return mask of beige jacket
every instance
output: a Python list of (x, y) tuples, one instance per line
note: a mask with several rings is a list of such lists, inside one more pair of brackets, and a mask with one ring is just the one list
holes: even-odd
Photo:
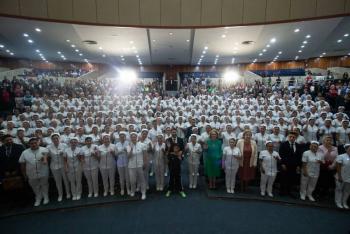
[[(250, 164), (249, 162), (250, 167), (256, 167), (257, 165), (257, 145), (255, 141), (253, 140), (251, 140), (252, 154), (251, 158), (250, 159)], [(239, 149), (243, 157), (244, 143), (244, 139), (240, 139), (239, 141), (238, 139), (237, 145), (236, 145)], [(244, 159), (242, 156), (242, 160), (240, 160), (240, 167), (244, 166), (243, 165), (243, 161)]]

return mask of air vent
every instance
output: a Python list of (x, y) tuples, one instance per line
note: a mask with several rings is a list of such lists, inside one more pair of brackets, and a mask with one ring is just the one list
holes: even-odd
[(83, 42), (86, 44), (92, 45), (96, 45), (98, 43), (96, 41), (90, 40), (84, 40)]
[(249, 41), (244, 41), (240, 44), (245, 45), (251, 45), (255, 42), (253, 41), (251, 41), (247, 40)]

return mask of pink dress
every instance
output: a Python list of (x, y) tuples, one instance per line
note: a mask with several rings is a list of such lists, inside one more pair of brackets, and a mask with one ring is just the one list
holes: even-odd
[(241, 181), (245, 181), (247, 182), (254, 179), (255, 177), (255, 167), (250, 167), (250, 160), (252, 156), (252, 148), (250, 143), (244, 143), (243, 152), (243, 167), (240, 167), (239, 170), (239, 177)]

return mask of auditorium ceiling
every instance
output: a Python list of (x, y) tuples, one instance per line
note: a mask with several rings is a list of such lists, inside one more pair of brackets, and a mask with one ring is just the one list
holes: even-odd
[(18, 58), (25, 58), (50, 62), (59, 61), (95, 62), (119, 65), (223, 65), (241, 63), (264, 62), (291, 60), (298, 60), (317, 57), (350, 55), (350, 17), (341, 17), (308, 21), (263, 25), (259, 25), (217, 28), (177, 29), (163, 28), (137, 28), (106, 26), (81, 25), (0, 17), (0, 56)]

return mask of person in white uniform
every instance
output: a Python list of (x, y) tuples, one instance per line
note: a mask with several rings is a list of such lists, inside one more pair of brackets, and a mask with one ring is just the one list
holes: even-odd
[(84, 174), (88, 185), (88, 197), (90, 198), (94, 193), (94, 197), (98, 197), (99, 192), (98, 171), (98, 164), (99, 166), (98, 157), (98, 146), (97, 146), (93, 144), (92, 145), (93, 139), (90, 135), (85, 138), (85, 143), (83, 147), (82, 146), (80, 154), (82, 157), (82, 162)]
[(234, 138), (230, 138), (232, 139), (229, 139), (229, 146), (226, 146), (223, 150), (223, 152), (222, 165), (225, 171), (225, 181), (227, 192), (232, 194), (234, 193), (236, 178), (239, 166), (239, 161), (241, 160), (242, 156), (242, 155), (238, 147), (236, 147), (236, 141)]
[(156, 188), (157, 191), (163, 191), (164, 187), (164, 183), (165, 175), (164, 177), (165, 169), (165, 147), (164, 138), (162, 134), (157, 134), (157, 142), (154, 143), (153, 148), (153, 152), (154, 154), (153, 159), (153, 163), (155, 168), (154, 170), (155, 172)]
[(56, 186), (58, 193), (58, 201), (61, 202), (62, 200), (63, 195), (63, 191), (62, 182), (64, 183), (66, 195), (66, 198), (69, 199), (71, 198), (69, 183), (65, 169), (64, 161), (64, 157), (63, 159), (65, 149), (68, 147), (66, 144), (60, 142), (60, 134), (58, 133), (53, 133), (51, 136), (52, 144), (50, 144), (47, 148), (48, 152), (48, 156), (50, 160), (50, 168), (55, 181)]
[(82, 192), (82, 171), (81, 158), (80, 154), (81, 150), (78, 146), (80, 140), (76, 137), (72, 137), (70, 140), (70, 146), (65, 149), (64, 153), (65, 169), (66, 169), (71, 188), (72, 196), (72, 200), (80, 200)]
[(120, 194), (123, 196), (125, 193), (125, 188), (126, 190), (128, 195), (130, 195), (130, 182), (129, 178), (128, 165), (127, 148), (129, 144), (129, 143), (126, 139), (126, 132), (120, 130), (118, 138), (118, 142), (116, 143), (117, 165), (118, 172), (119, 176), (120, 190)]
[(261, 196), (265, 196), (267, 189), (267, 193), (269, 197), (273, 197), (273, 192), (272, 194), (273, 186), (277, 172), (277, 162), (281, 159), (278, 152), (274, 151), (274, 143), (271, 141), (266, 141), (266, 150), (261, 151), (259, 156), (260, 162), (260, 169), (261, 173), (260, 188)]
[(300, 194), (300, 199), (305, 201), (306, 195), (310, 201), (314, 202), (315, 200), (312, 194), (316, 186), (318, 180), (320, 168), (320, 164), (324, 162), (324, 156), (322, 152), (318, 149), (319, 145), (319, 142), (315, 141), (311, 141), (310, 148), (309, 150), (304, 152), (302, 156), (302, 171), (301, 175)]
[[(145, 155), (146, 153), (146, 159), (144, 167), (144, 175), (146, 183), (146, 189), (149, 189), (149, 185), (150, 167), (151, 159), (152, 143), (150, 139), (148, 137), (148, 130), (146, 129), (142, 129), (141, 132), (141, 134), (139, 142), (143, 144)], [(153, 176), (153, 173), (152, 174)]]
[(48, 164), (47, 154), (48, 152), (46, 148), (40, 147), (37, 139), (32, 137), (29, 141), (30, 148), (23, 151), (19, 159), (19, 163), (21, 164), (21, 170), (25, 179), (27, 179), (35, 195), (35, 201), (34, 206), (40, 206), (42, 199), (44, 199), (43, 203), (44, 205), (49, 203), (48, 186), (49, 188), (48, 177), (49, 173)]
[(192, 189), (196, 189), (197, 185), (198, 175), (199, 175), (198, 171), (200, 162), (200, 157), (202, 152), (202, 148), (200, 144), (197, 141), (197, 135), (193, 133), (190, 137), (190, 142), (186, 144), (185, 151), (188, 155), (189, 176), (189, 188)]
[(115, 145), (110, 143), (110, 135), (108, 134), (102, 134), (102, 139), (103, 143), (102, 145), (98, 147), (99, 161), (99, 166), (103, 182), (104, 192), (103, 196), (107, 196), (109, 190), (110, 194), (110, 195), (114, 195), (115, 178), (116, 164), (115, 157), (116, 153), (116, 149)]
[(137, 133), (133, 132), (131, 134), (130, 132), (130, 137), (131, 141), (127, 149), (128, 159), (128, 166), (130, 182), (130, 196), (133, 197), (135, 196), (136, 185), (139, 184), (141, 188), (141, 191), (142, 195), (141, 199), (144, 200), (146, 199), (146, 183), (143, 171), (144, 165), (145, 162), (146, 164), (146, 154), (144, 150), (145, 149), (142, 143), (138, 142), (137, 141)]
[(336, 177), (335, 202), (337, 207), (340, 208), (349, 209), (349, 207), (347, 203), (350, 193), (350, 144), (345, 144), (344, 149), (345, 147), (346, 153), (337, 156), (336, 160), (336, 164), (337, 172), (335, 179)]

